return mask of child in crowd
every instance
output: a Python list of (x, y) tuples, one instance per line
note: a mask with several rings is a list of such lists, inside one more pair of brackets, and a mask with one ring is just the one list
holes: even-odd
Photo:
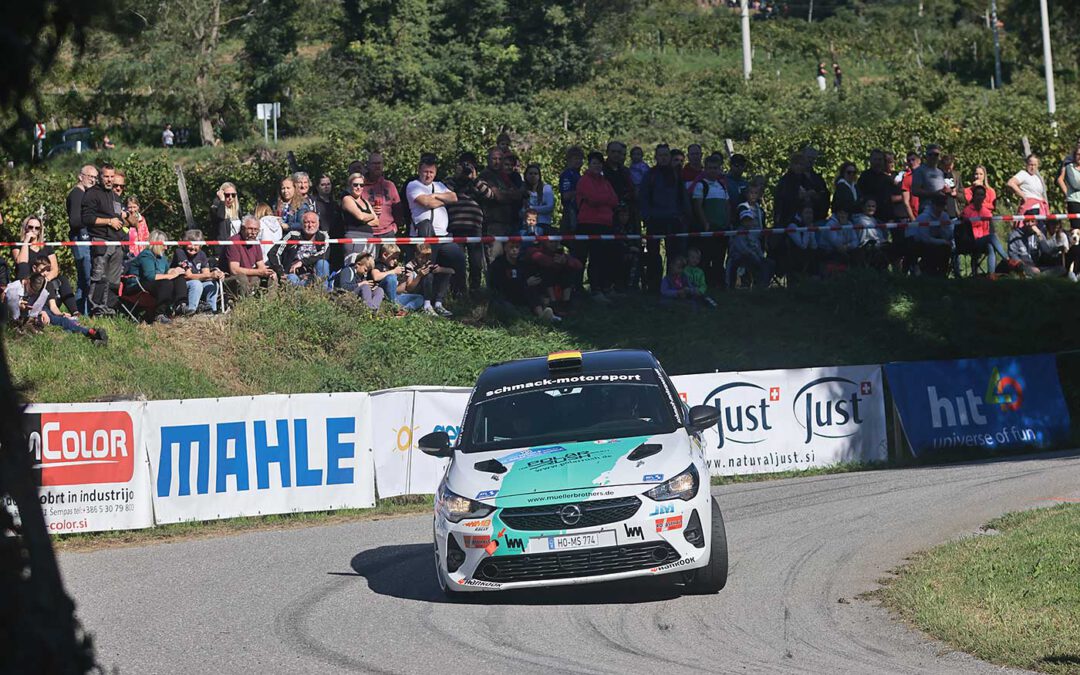
[(693, 285), (685, 272), (687, 261), (686, 256), (678, 255), (670, 260), (668, 268), (668, 274), (662, 279), (660, 291), (663, 299), (670, 300), (690, 300), (697, 301), (701, 299), (701, 294), (697, 287)]
[(524, 211), (520, 234), (525, 236), (540, 235), (545, 234), (544, 229), (539, 224), (539, 217), (538, 213), (535, 209), (529, 208)]
[(338, 277), (339, 288), (357, 295), (361, 298), (367, 307), (374, 311), (378, 310), (385, 296), (384, 290), (372, 276), (375, 263), (370, 253), (351, 253), (345, 257), (345, 266)]
[(684, 270), (686, 276), (692, 287), (696, 288), (699, 296), (703, 302), (711, 307), (717, 307), (716, 301), (707, 295), (707, 284), (704, 270), (700, 267), (702, 255), (700, 249), (696, 247), (690, 247), (687, 252), (687, 264)]
[(753, 275), (755, 287), (767, 288), (772, 276), (772, 261), (766, 258), (763, 238), (764, 224), (764, 213), (760, 205), (764, 184), (760, 178), (755, 178), (748, 187), (746, 192), (747, 200), (741, 204), (738, 209), (741, 228), (749, 230), (748, 234), (740, 234), (732, 237), (729, 247), (726, 275), (727, 288), (735, 288), (735, 282), (741, 268)]
[(451, 311), (445, 307), (443, 303), (449, 287), (450, 277), (454, 272), (453, 268), (442, 267), (434, 261), (430, 244), (423, 243), (417, 245), (413, 259), (405, 266), (406, 270), (416, 275), (410, 283), (410, 293), (419, 291), (425, 299), (421, 310), (428, 314), (449, 317), (453, 315)]

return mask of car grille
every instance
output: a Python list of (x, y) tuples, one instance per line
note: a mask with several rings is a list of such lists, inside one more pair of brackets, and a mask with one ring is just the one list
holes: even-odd
[(665, 542), (651, 542), (570, 552), (520, 555), (491, 558), (481, 563), (474, 576), (478, 579), (504, 583), (592, 576), (647, 569), (676, 561), (680, 556), (672, 546)]
[(632, 517), (640, 507), (641, 501), (637, 496), (573, 503), (581, 509), (582, 515), (580, 521), (570, 527), (559, 517), (559, 510), (569, 504), (563, 503), (533, 507), (505, 508), (500, 514), (501, 520), (510, 528), (521, 531), (560, 530), (592, 527), (618, 522)]

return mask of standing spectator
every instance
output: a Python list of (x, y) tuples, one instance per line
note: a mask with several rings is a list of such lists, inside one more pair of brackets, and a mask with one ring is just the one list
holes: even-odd
[(113, 200), (122, 204), (125, 202), (124, 192), (127, 186), (126, 173), (120, 169), (114, 169), (114, 175), (112, 187), (115, 199)]
[(749, 233), (737, 235), (729, 245), (729, 252), (726, 270), (726, 283), (729, 288), (735, 288), (736, 277), (740, 268), (750, 273), (754, 280), (755, 288), (763, 289), (768, 287), (772, 277), (773, 261), (765, 257), (765, 215), (760, 203), (763, 191), (763, 180), (759, 178), (751, 181), (747, 193), (747, 201), (739, 205), (740, 228), (749, 230)]
[(903, 199), (907, 209), (907, 214), (906, 218), (910, 221), (914, 221), (920, 211), (920, 201), (918, 196), (912, 192), (912, 185), (914, 178), (914, 173), (921, 167), (921, 157), (915, 152), (909, 152), (906, 157), (906, 167), (900, 178)]
[[(82, 223), (82, 201), (85, 191), (97, 183), (99, 173), (97, 167), (90, 163), (81, 167), (77, 182), (66, 198), (66, 206), (69, 228), (70, 241), (85, 242), (90, 240), (89, 231)], [(83, 313), (89, 313), (89, 285), (91, 273), (91, 249), (86, 246), (73, 246), (72, 251), (75, 265), (77, 285), (76, 294), (78, 306)]]
[(166, 149), (170, 149), (174, 147), (174, 132), (173, 134), (171, 123), (166, 123), (163, 131), (161, 137), (162, 146)]
[(267, 204), (261, 202), (256, 205), (254, 216), (259, 222), (260, 228), (257, 239), (261, 248), (261, 259), (266, 263), (270, 251), (276, 243), (282, 239), (284, 235), (283, 221), (273, 213), (273, 209)]
[(607, 146), (607, 155), (603, 168), (603, 176), (611, 185), (618, 199), (629, 207), (631, 216), (630, 222), (635, 223), (639, 222), (638, 208), (635, 189), (629, 171), (625, 166), (626, 152), (626, 145), (620, 141), (610, 141)]
[(671, 164), (681, 178), (683, 168), (685, 164), (685, 153), (681, 149), (675, 148), (671, 148)]
[(939, 194), (945, 196), (947, 208), (950, 193), (945, 181), (945, 174), (940, 167), (941, 147), (936, 144), (930, 144), (927, 148), (921, 165), (913, 171), (911, 183), (911, 193), (914, 197), (918, 197), (923, 210), (927, 209), (931, 198)]
[[(478, 175), (491, 189), (491, 196), (482, 198), (480, 203), (484, 212), (483, 226), (485, 235), (502, 236), (516, 233), (519, 228), (520, 218), (519, 212), (524, 196), (523, 181), (514, 169), (514, 157), (496, 145), (488, 151), (488, 166)], [(489, 260), (498, 255), (501, 244), (497, 242), (488, 247)]]
[(992, 213), (996, 210), (997, 193), (989, 184), (987, 178), (987, 171), (984, 165), (978, 165), (974, 168), (972, 183), (964, 189), (964, 202), (969, 204), (972, 200), (972, 194), (974, 187), (979, 186), (983, 187), (985, 192), (984, 206)]
[[(806, 157), (800, 152), (792, 154), (789, 159), (788, 170), (781, 176), (774, 190), (774, 227), (784, 227), (794, 219), (805, 203), (814, 206), (809, 191), (809, 184), (806, 174)], [(824, 221), (823, 217), (819, 219), (815, 207), (815, 221)]]
[(27, 279), (36, 268), (44, 278), (47, 291), (52, 299), (64, 305), (70, 315), (76, 316), (80, 313), (78, 304), (67, 277), (61, 274), (56, 254), (52, 247), (45, 245), (43, 222), (35, 216), (29, 216), (22, 221), (18, 240), (22, 243), (15, 249), (16, 279)]
[[(578, 182), (576, 193), (578, 212), (578, 231), (582, 234), (613, 234), (614, 210), (620, 201), (610, 181), (604, 177), (604, 157), (598, 152), (591, 152), (588, 158), (588, 169)], [(603, 302), (608, 300), (604, 294), (614, 283), (617, 250), (610, 241), (589, 240), (585, 249), (586, 259), (581, 262), (587, 265), (591, 291), (594, 299)]]
[[(988, 204), (988, 191), (986, 187), (981, 185), (975, 185), (971, 188), (969, 201), (960, 215), (962, 220), (961, 227), (965, 229), (970, 228), (971, 236), (971, 252), (975, 254), (983, 253), (987, 256), (989, 273), (993, 273), (997, 265), (997, 255), (1006, 260), (1007, 255), (997, 237), (990, 219), (993, 213)], [(958, 243), (957, 249), (964, 248), (959, 245), (962, 238), (958, 230), (956, 238)]]
[(839, 205), (848, 214), (856, 213), (856, 206), (860, 200), (860, 194), (856, 186), (857, 166), (851, 162), (843, 162), (840, 167), (834, 185), (833, 210)]
[[(106, 164), (99, 171), (101, 182), (86, 190), (81, 203), (82, 222), (93, 242), (119, 242), (127, 239), (124, 223), (113, 203), (115, 196), (112, 191), (114, 168)], [(91, 248), (90, 309), (92, 316), (113, 316), (115, 312), (123, 267), (124, 251), (119, 245), (98, 245)]]
[(825, 178), (815, 170), (815, 164), (821, 153), (815, 148), (808, 146), (803, 149), (806, 187), (805, 198), (809, 199), (815, 210), (815, 219), (824, 221), (828, 215), (830, 203), (830, 194)]
[(644, 161), (642, 148), (639, 146), (634, 146), (630, 151), (630, 157), (631, 163), (629, 169), (631, 175), (631, 179), (636, 189), (639, 188), (645, 176), (651, 167)]
[(293, 173), (291, 177), (295, 186), (297, 195), (304, 206), (309, 210), (315, 210), (314, 195), (311, 194), (311, 182), (309, 174), (302, 171), (298, 171)]
[(263, 257), (263, 251), (258, 242), (260, 234), (260, 221), (254, 216), (245, 216), (242, 223), (240, 233), (230, 238), (235, 243), (225, 248), (222, 258), (228, 274), (225, 285), (227, 295), (232, 298), (246, 297), (251, 295), (262, 286), (267, 288), (269, 293), (273, 293), (278, 280), (278, 274), (267, 265)]
[(102, 148), (107, 151), (114, 150), (116, 147), (115, 143), (110, 139), (109, 135), (104, 135), (102, 141)]
[(453, 269), (439, 265), (435, 260), (432, 246), (425, 243), (416, 246), (415, 253), (412, 260), (406, 264), (406, 273), (411, 276), (415, 275), (415, 280), (410, 282), (406, 290), (409, 293), (421, 292), (424, 298), (422, 311), (427, 314), (448, 317), (452, 316), (452, 312), (445, 308), (443, 304), (449, 288), (450, 278), (454, 273)]
[[(436, 180), (437, 164), (435, 155), (426, 154), (421, 157), (418, 169), (418, 179), (407, 184), (406, 195), (417, 236), (447, 236), (449, 219), (446, 206), (457, 201), (457, 195), (441, 182)], [(456, 243), (447, 243), (429, 247), (431, 264), (440, 270), (430, 282), (425, 282), (425, 290), (431, 283), (435, 285), (433, 293), (424, 292), (429, 302), (423, 311), (448, 317), (453, 315), (443, 304), (450, 275), (456, 275), (464, 285), (465, 261), (463, 253)], [(503, 156), (503, 167), (510, 170), (507, 158)]]
[(730, 169), (726, 175), (727, 179), (727, 184), (732, 200), (732, 204), (739, 204), (745, 201), (745, 194), (749, 184), (745, 177), (746, 173), (749, 168), (749, 162), (745, 155), (736, 153), (730, 156)]
[(327, 238), (325, 232), (320, 231), (318, 216), (314, 211), (306, 211), (302, 218), (301, 232), (291, 231), (269, 252), (269, 266), (283, 275), (285, 279), (294, 285), (307, 285), (324, 283), (330, 273), (329, 264), (327, 259), (329, 246), (325, 243)]
[(887, 153), (879, 149), (873, 149), (868, 158), (869, 167), (860, 176), (856, 184), (856, 190), (863, 199), (873, 199), (876, 204), (876, 216), (883, 221), (899, 221), (907, 218), (907, 210), (904, 202), (902, 189), (892, 176), (895, 160), (892, 153)]
[[(1063, 162), (1056, 181), (1066, 200), (1066, 214), (1080, 214), (1080, 141), (1078, 141), (1072, 155)], [(1080, 218), (1072, 218), (1069, 223), (1072, 230), (1080, 230)]]
[(834, 89), (839, 93), (842, 89), (842, 73), (840, 65), (837, 62), (832, 64), (834, 79)]
[(133, 257), (138, 255), (146, 246), (139, 243), (149, 241), (149, 231), (147, 222), (141, 211), (140, 201), (134, 196), (127, 196), (123, 219), (128, 229), (129, 255)]
[[(446, 187), (457, 195), (457, 200), (446, 205), (448, 220), (448, 233), (453, 236), (477, 237), (483, 234), (483, 210), (480, 204), (483, 199), (490, 199), (493, 190), (477, 174), (477, 158), (473, 153), (465, 152), (459, 156), (456, 173), (445, 181)], [(483, 243), (469, 243), (464, 245), (468, 264), (468, 287), (471, 292), (479, 291), (485, 265), (484, 247)], [(454, 280), (463, 284), (465, 279)]]
[[(338, 278), (338, 284), (341, 289), (359, 296), (367, 307), (373, 311), (378, 310), (385, 296), (385, 291), (372, 276), (375, 266), (373, 257), (368, 253), (350, 253), (345, 259), (343, 268)], [(393, 280), (396, 292), (397, 277), (393, 276)]]
[(379, 218), (373, 225), (373, 232), (376, 236), (385, 237), (392, 237), (397, 233), (398, 225), (396, 214), (400, 212), (401, 197), (394, 183), (384, 176), (384, 160), (381, 153), (374, 152), (369, 154), (366, 165), (365, 178), (365, 196)]
[(961, 189), (963, 186), (962, 177), (955, 167), (955, 156), (951, 154), (944, 154), (941, 159), (940, 167), (944, 177), (945, 191), (947, 199), (946, 212), (954, 218), (958, 217), (965, 203)]
[(535, 163), (527, 166), (524, 178), (525, 199), (522, 209), (522, 216), (528, 210), (535, 211), (537, 216), (537, 226), (540, 231), (528, 232), (524, 234), (552, 234), (552, 216), (555, 206), (554, 190), (551, 185), (542, 181), (540, 165)]
[(584, 162), (584, 154), (580, 147), (574, 146), (567, 149), (565, 167), (560, 175), (559, 182), (560, 196), (563, 208), (562, 217), (562, 234), (572, 234), (576, 232), (577, 219), (576, 190), (577, 184), (581, 174), (581, 168)]
[(686, 164), (681, 168), (680, 177), (684, 185), (684, 189), (690, 190), (691, 186), (701, 177), (705, 170), (703, 162), (703, 152), (701, 144), (693, 143), (688, 146), (686, 156)]
[[(346, 184), (349, 191), (341, 198), (341, 214), (345, 239), (364, 239), (374, 235), (374, 227), (379, 222), (379, 218), (370, 202), (364, 197), (365, 178), (362, 173), (357, 172), (350, 175)], [(374, 254), (377, 249), (377, 244), (353, 243), (344, 245), (343, 249), (346, 255), (353, 253), (369, 253)]]
[(824, 62), (819, 62), (816, 74), (816, 80), (819, 90), (823, 92), (827, 90), (827, 70)]
[(340, 203), (334, 198), (332, 178), (327, 174), (322, 174), (316, 186), (316, 193), (313, 200), (313, 210), (319, 215), (320, 227), (332, 238), (341, 237), (340, 220)]
[(281, 218), (287, 230), (292, 231), (300, 229), (302, 215), (308, 208), (300, 194), (296, 189), (294, 180), (289, 176), (281, 180), (279, 190), (279, 197), (274, 214)]
[(218, 311), (219, 284), (225, 277), (224, 272), (211, 266), (208, 257), (198, 242), (204, 239), (202, 230), (194, 229), (183, 232), (183, 238), (187, 243), (175, 250), (171, 265), (184, 271), (187, 298), (185, 314), (190, 315), (199, 311), (214, 312)]
[(512, 154), (511, 144), (512, 140), (510, 134), (504, 130), (497, 135), (496, 142), (496, 147), (498, 147), (503, 155)]
[(216, 193), (210, 208), (211, 234), (216, 240), (225, 241), (239, 232), (241, 222), (238, 192), (236, 186), (231, 182), (226, 181), (221, 184)]
[(943, 192), (929, 196), (923, 211), (916, 220), (917, 227), (907, 229), (916, 242), (920, 270), (924, 274), (943, 277), (947, 274), (948, 262), (952, 254), (954, 243), (954, 230), (951, 218), (945, 210), (947, 198)]
[[(184, 269), (177, 267), (170, 267), (164, 244), (153, 244), (139, 254), (132, 262), (129, 270), (137, 279), (138, 285), (155, 297), (155, 304), (146, 316), (147, 323), (171, 323), (169, 315), (179, 305), (187, 301), (187, 287)], [(151, 241), (159, 242), (165, 240), (168, 236), (159, 230), (153, 230), (150, 235)]]
[[(689, 210), (688, 198), (681, 177), (671, 165), (670, 148), (665, 144), (659, 144), (654, 151), (654, 164), (639, 187), (639, 198), (640, 214), (645, 224), (647, 235), (666, 235), (666, 247), (669, 255), (674, 254), (684, 242), (679, 242), (673, 235), (684, 230), (683, 224)], [(658, 292), (663, 274), (660, 252), (660, 240), (646, 240), (646, 250), (643, 257), (643, 280), (647, 291)]]
[(101, 346), (107, 345), (107, 335), (104, 329), (97, 329), (81, 326), (72, 314), (61, 311), (47, 290), (44, 275), (40, 273), (33, 273), (27, 278), (11, 282), (3, 289), (4, 307), (0, 314), (6, 314), (7, 322), (17, 326), (29, 325), (37, 329), (52, 325), (70, 332), (80, 333)]
[(514, 241), (509, 241), (503, 247), (502, 255), (492, 261), (489, 270), (489, 280), (492, 293), (490, 308), (498, 313), (511, 314), (515, 312), (517, 307), (527, 308), (536, 317), (549, 321), (561, 320), (547, 304), (543, 278), (539, 273), (534, 273), (520, 258), (521, 243)]
[[(722, 159), (719, 154), (712, 154), (705, 162), (705, 171), (692, 185), (690, 190), (697, 231), (704, 232), (730, 231), (734, 229), (731, 219), (731, 192), (725, 176), (721, 171)], [(719, 285), (726, 281), (725, 260), (731, 239), (727, 236), (701, 239), (699, 246), (702, 256), (701, 262), (708, 283)]]
[[(1039, 171), (1040, 165), (1040, 159), (1033, 153), (1026, 158), (1025, 168), (1019, 171), (1008, 180), (1007, 187), (1020, 198), (1021, 203), (1017, 213), (1026, 213), (1037, 209), (1039, 214), (1044, 215), (1049, 214), (1048, 197), (1045, 184)], [(1045, 227), (1040, 224), (1040, 229), (1045, 232)]]

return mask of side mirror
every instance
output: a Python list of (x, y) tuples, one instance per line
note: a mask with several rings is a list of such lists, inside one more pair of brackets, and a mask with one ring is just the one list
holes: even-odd
[(444, 431), (436, 431), (427, 434), (419, 439), (418, 446), (422, 452), (433, 457), (446, 458), (451, 458), (453, 455), (453, 451), (450, 447), (450, 442), (448, 434)]
[(717, 407), (706, 405), (696, 405), (689, 409), (689, 426), (696, 431), (703, 431), (715, 425), (720, 420), (721, 412)]

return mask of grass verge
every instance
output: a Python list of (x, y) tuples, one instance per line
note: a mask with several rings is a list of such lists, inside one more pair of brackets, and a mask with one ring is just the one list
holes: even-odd
[(914, 557), (882, 591), (884, 603), (922, 631), (989, 662), (1057, 674), (1080, 674), (1080, 504), (1062, 504), (1054, 507), (1010, 514), (989, 523), (985, 528), (995, 536), (976, 536), (953, 542)]
[(791, 470), (771, 473), (751, 474), (724, 476), (711, 476), (711, 485), (715, 486), (733, 484), (769, 481), (792, 478), (800, 478), (877, 470), (888, 468), (888, 464), (881, 462), (841, 462), (830, 466)]

